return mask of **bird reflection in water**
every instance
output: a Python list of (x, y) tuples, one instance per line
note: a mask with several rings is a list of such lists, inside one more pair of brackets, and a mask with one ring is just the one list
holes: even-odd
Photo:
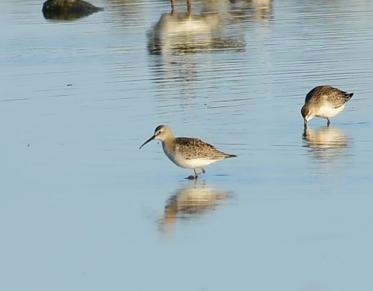
[(305, 141), (305, 145), (314, 155), (317, 159), (322, 160), (328, 160), (340, 156), (348, 145), (348, 139), (344, 133), (338, 129), (333, 127), (323, 127), (316, 130), (313, 130), (309, 128), (305, 129), (303, 135), (303, 140)]
[(195, 181), (187, 185), (175, 191), (175, 192), (167, 201), (163, 217), (160, 223), (161, 229), (165, 233), (169, 232), (177, 220), (186, 220), (195, 218), (208, 213), (214, 211), (221, 202), (231, 196), (230, 192), (215, 189), (209, 186), (203, 181)]
[(242, 39), (225, 36), (222, 33), (221, 18), (218, 14), (212, 14), (190, 15), (186, 13), (171, 15), (167, 13), (161, 15), (160, 20), (148, 31), (148, 49), (151, 54), (178, 53), (194, 53), (209, 50), (215, 50), (234, 49), (241, 50), (245, 48), (245, 43)]
[(272, 14), (272, 0), (229, 0), (230, 6), (229, 12), (231, 16), (232, 16), (237, 20), (246, 20), (244, 19), (251, 20), (261, 22), (265, 22), (271, 18)]

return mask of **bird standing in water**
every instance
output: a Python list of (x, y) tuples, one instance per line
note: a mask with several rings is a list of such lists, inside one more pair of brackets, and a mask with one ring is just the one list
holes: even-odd
[[(204, 167), (212, 163), (229, 158), (236, 157), (236, 155), (231, 154), (227, 154), (218, 150), (210, 144), (206, 143), (201, 140), (196, 138), (180, 137), (174, 137), (174, 136), (170, 128), (164, 125), (161, 125), (156, 128), (152, 137), (151, 137), (140, 146), (140, 149), (146, 144), (154, 139), (162, 142), (163, 149), (167, 157), (178, 166), (184, 168), (193, 169), (194, 174), (186, 178), (191, 179), (197, 179), (201, 172), (205, 173)], [(200, 173), (196, 171), (200, 169)]]
[(307, 128), (307, 122), (314, 117), (319, 117), (327, 119), (327, 126), (331, 125), (330, 124), (330, 118), (335, 116), (343, 110), (346, 102), (350, 100), (354, 93), (349, 93), (345, 92), (333, 87), (324, 85), (322, 86), (318, 86), (314, 88), (306, 95), (305, 102), (301, 110), (301, 113), (304, 120), (304, 127)]

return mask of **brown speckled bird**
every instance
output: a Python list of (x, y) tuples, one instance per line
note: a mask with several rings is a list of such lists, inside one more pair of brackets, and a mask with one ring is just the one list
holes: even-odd
[(201, 169), (202, 173), (205, 173), (204, 167), (212, 163), (228, 158), (236, 157), (236, 155), (231, 154), (227, 154), (218, 150), (210, 144), (206, 143), (201, 140), (196, 138), (176, 137), (175, 138), (170, 128), (164, 125), (161, 125), (156, 128), (152, 137), (151, 137), (140, 146), (140, 149), (149, 142), (154, 139), (159, 140), (162, 142), (163, 149), (168, 158), (177, 165), (183, 168), (193, 169), (195, 174), (186, 178), (191, 179), (197, 179), (199, 174), (196, 170)]
[(318, 86), (314, 88), (307, 94), (305, 99), (305, 103), (301, 110), (301, 113), (304, 120), (304, 127), (307, 128), (307, 122), (314, 117), (319, 117), (327, 119), (327, 126), (331, 125), (330, 124), (330, 118), (335, 116), (343, 110), (346, 102), (350, 100), (354, 93), (348, 93), (340, 90), (330, 86), (324, 85), (322, 86)]

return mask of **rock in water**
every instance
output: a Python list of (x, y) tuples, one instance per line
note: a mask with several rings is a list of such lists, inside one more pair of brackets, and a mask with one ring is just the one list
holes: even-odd
[(45, 18), (48, 19), (54, 19), (71, 20), (90, 15), (91, 14), (104, 9), (93, 5), (88, 2), (81, 0), (47, 0), (43, 5), (42, 11)]

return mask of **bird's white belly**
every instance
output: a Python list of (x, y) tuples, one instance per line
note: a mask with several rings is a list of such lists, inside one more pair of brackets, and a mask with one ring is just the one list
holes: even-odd
[(198, 168), (202, 168), (216, 161), (217, 160), (203, 159), (186, 159), (181, 155), (177, 153), (175, 154), (173, 154), (165, 152), (169, 159), (174, 162), (174, 163), (180, 167), (185, 168), (193, 169)]
[(316, 116), (324, 118), (330, 118), (335, 116), (341, 112), (344, 109), (345, 105), (343, 105), (337, 108), (331, 107), (333, 106), (323, 105), (325, 106), (321, 106)]

